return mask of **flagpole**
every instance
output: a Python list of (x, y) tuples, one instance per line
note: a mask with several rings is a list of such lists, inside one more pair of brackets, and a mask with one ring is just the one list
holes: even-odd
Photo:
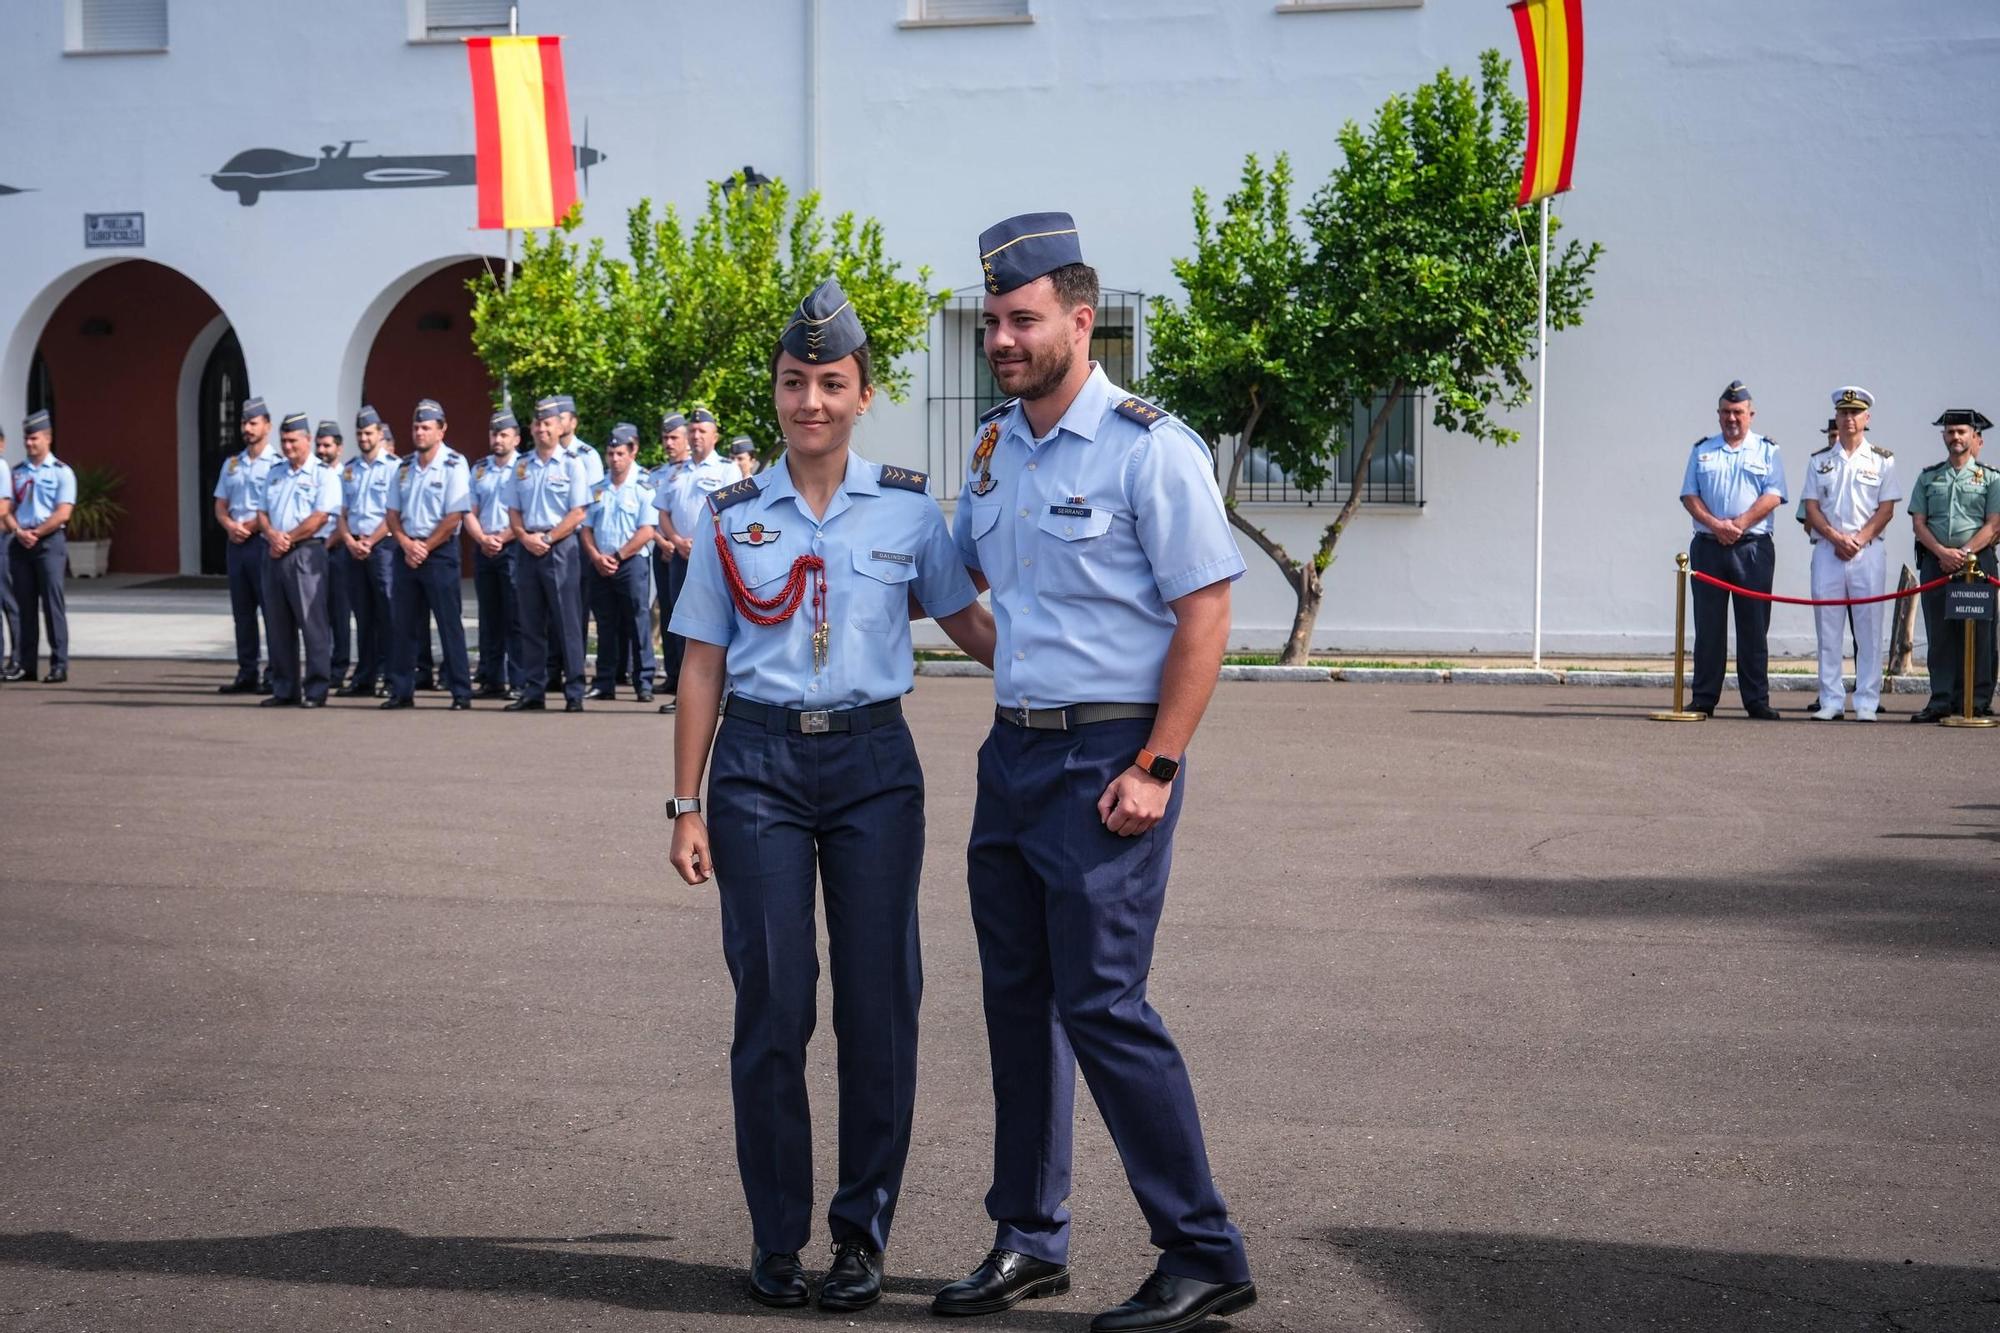
[(1540, 257), (1538, 291), (1537, 428), (1535, 507), (1533, 667), (1540, 671), (1543, 662), (1542, 642), (1543, 614), (1546, 402), (1548, 315), (1549, 198), (1545, 195), (1540, 201)]
[[(505, 261), (502, 278), (503, 297), (511, 292), (514, 246), (514, 228), (505, 228)], [(508, 412), (512, 410), (510, 378), (503, 369), (502, 380), (503, 406)], [(518, 37), (518, 4), (509, 6), (509, 19), (510, 35)]]

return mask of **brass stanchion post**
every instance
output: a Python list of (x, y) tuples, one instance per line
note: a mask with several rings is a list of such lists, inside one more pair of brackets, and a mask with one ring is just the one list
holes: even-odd
[[(1976, 665), (1977, 627), (1981, 620), (1959, 620), (1964, 643), (1960, 688), (1963, 702), (1962, 714), (1940, 719), (1940, 725), (1956, 727), (1989, 728), (2000, 725), (2000, 721), (1990, 716), (1976, 716), (1973, 699), (1976, 686)], [(1977, 555), (1968, 556), (1964, 572), (1964, 582), (1969, 585), (1979, 581)]]
[(1686, 631), (1686, 621), (1689, 590), (1689, 556), (1683, 552), (1676, 555), (1676, 590), (1677, 594), (1676, 617), (1676, 644), (1674, 660), (1674, 702), (1672, 711), (1650, 714), (1650, 720), (1680, 722), (1703, 721), (1707, 715), (1684, 710)]

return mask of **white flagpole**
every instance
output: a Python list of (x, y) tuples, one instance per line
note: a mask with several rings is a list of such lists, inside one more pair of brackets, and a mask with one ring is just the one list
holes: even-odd
[(1537, 431), (1535, 509), (1533, 667), (1538, 670), (1542, 667), (1545, 476), (1547, 350), (1548, 314), (1549, 198), (1545, 195), (1540, 202), (1540, 250), (1538, 340)]

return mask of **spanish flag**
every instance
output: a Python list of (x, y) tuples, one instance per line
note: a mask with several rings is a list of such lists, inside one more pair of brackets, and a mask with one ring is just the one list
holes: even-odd
[(567, 110), (560, 41), (556, 35), (467, 38), (476, 125), (478, 228), (553, 227), (576, 203), (575, 164)]
[(1511, 6), (1521, 44), (1528, 96), (1528, 128), (1519, 205), (1570, 190), (1581, 98), (1584, 44), (1580, 0), (1516, 0)]

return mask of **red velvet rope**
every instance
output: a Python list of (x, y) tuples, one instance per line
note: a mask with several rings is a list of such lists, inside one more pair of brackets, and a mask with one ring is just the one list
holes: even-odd
[[(1768, 602), (1807, 606), (1848, 606), (1886, 602), (1914, 596), (1943, 586), (1959, 579), (1954, 575), (1947, 575), (1917, 587), (1864, 598), (1844, 599), (1810, 599), (1781, 596), (1742, 588), (1700, 571), (1690, 571), (1692, 578), (1737, 595)], [(2000, 579), (1985, 577), (1983, 581), (2000, 586)]]

